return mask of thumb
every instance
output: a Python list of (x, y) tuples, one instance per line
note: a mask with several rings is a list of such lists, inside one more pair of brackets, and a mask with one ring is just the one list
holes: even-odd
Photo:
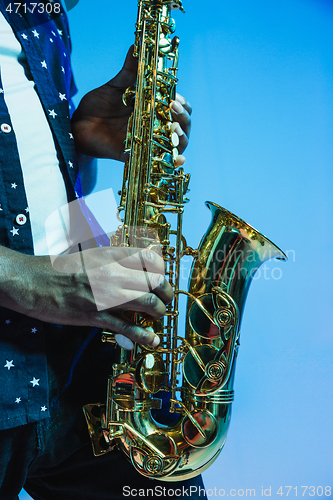
[(108, 85), (111, 85), (113, 87), (127, 88), (128, 87), (135, 84), (137, 75), (137, 70), (138, 62), (136, 58), (134, 58), (133, 54), (134, 46), (132, 45), (129, 49), (127, 53), (123, 67), (120, 71), (113, 79), (108, 82)]

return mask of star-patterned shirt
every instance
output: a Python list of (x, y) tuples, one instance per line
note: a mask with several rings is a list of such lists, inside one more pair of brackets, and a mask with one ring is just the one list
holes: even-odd
[[(70, 127), (70, 120), (72, 104), (70, 99), (76, 91), (70, 64), (70, 41), (66, 14), (62, 7), (60, 14), (51, 16), (46, 13), (26, 12), (10, 13), (7, 8), (10, 3), (8, 0), (0, 0), (0, 10), (11, 26), (24, 51), (41, 102), (57, 145), (60, 167), (67, 182), (66, 186), (69, 200), (76, 198), (76, 193), (82, 194), (78, 173), (77, 159)], [(19, 314), (4, 308), (0, 308), (0, 430), (36, 421), (49, 416), (48, 375), (42, 322)], [(29, 219), (29, 210), (24, 185), (15, 133), (4, 97), (3, 87), (0, 80), (0, 244), (27, 254), (33, 254), (33, 244)]]

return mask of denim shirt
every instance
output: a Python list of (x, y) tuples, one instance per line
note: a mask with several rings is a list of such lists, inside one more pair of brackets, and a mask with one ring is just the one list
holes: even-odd
[[(72, 75), (70, 60), (71, 47), (66, 14), (61, 6), (61, 13), (32, 12), (22, 7), (19, 12), (15, 13), (16, 6), (7, 0), (0, 0), (0, 10), (12, 27), (17, 38), (24, 49), (33, 80), (56, 144), (60, 167), (64, 176), (69, 201), (81, 195), (76, 154), (70, 126), (70, 118), (73, 107), (70, 100), (76, 90)], [(0, 309), (0, 430), (37, 421), (49, 416), (48, 378), (44, 336), (44, 324), (40, 321), (4, 308)], [(14, 129), (6, 105), (0, 78), (0, 244), (14, 250), (28, 254), (33, 254), (33, 245), (29, 220), (29, 212)], [(26, 223), (21, 225), (17, 223), (17, 217), (22, 213), (27, 219)], [(33, 2), (25, 2), (27, 7), (31, 4), (31, 11)], [(59, 3), (52, 0), (47, 5)], [(10, 13), (10, 3), (14, 11)]]

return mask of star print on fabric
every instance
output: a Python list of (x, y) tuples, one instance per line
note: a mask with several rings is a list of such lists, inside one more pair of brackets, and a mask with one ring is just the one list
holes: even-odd
[(70, 139), (74, 139), (73, 134), (71, 133), (69, 133), (69, 137)]
[(8, 368), (8, 370), (9, 370), (16, 365), (13, 364), (13, 360), (10, 361), (6, 360), (6, 365), (5, 363), (4, 368)]
[(36, 379), (34, 376), (32, 381), (29, 382), (33, 384), (33, 387), (37, 386), (35, 385), (39, 386), (39, 380), (41, 379)]
[[(68, 172), (66, 179), (73, 193), (79, 184), (74, 176), (68, 177), (75, 171), (77, 164), (74, 152), (74, 135), (70, 136), (69, 108), (71, 92), (75, 90), (71, 85), (71, 73), (69, 49), (69, 40), (67, 34), (67, 21), (64, 13), (57, 15), (51, 14), (52, 19), (48, 20), (45, 10), (43, 16), (39, 16), (36, 8), (33, 14), (28, 11), (29, 5), (33, 11), (32, 3), (26, 1), (27, 19), (19, 19), (18, 12), (13, 21), (15, 34), (24, 47), (35, 84), (40, 89), (46, 89), (39, 97), (40, 109), (44, 111), (58, 149), (58, 155), (63, 158), (63, 166)], [(13, 422), (17, 425), (24, 425), (26, 421), (35, 422), (46, 418), (49, 413), (48, 401), (49, 389), (45, 376), (47, 363), (41, 327), (34, 325), (31, 319), (24, 321), (15, 311), (4, 310), (0, 323), (0, 336), (3, 329), (4, 341), (4, 349), (0, 361), (0, 372), (3, 376), (3, 383), (0, 388), (0, 407), (3, 415), (1, 428), (11, 427)], [(23, 214), (30, 220), (29, 206), (23, 207), (27, 199), (25, 192), (30, 196), (29, 191), (23, 180), (20, 164), (19, 145), (14, 147), (18, 141), (13, 130), (6, 105), (7, 88), (3, 88), (0, 80), (0, 106), (3, 117), (1, 121), (8, 125), (8, 130), (3, 130), (0, 149), (6, 148), (3, 154), (6, 161), (11, 156), (11, 167), (0, 191), (0, 224), (4, 236), (15, 249), (29, 253), (33, 253), (33, 244), (29, 222), (22, 226), (16, 223), (17, 214)], [(16, 336), (21, 336), (21, 342), (6, 346), (6, 339), (14, 330)], [(47, 0), (53, 6), (61, 0)], [(0, 1), (0, 11), (3, 5), (9, 3)], [(72, 158), (73, 169), (67, 162)], [(24, 392), (29, 389), (29, 400)], [(59, 110), (59, 104), (64, 107), (64, 111)], [(41, 138), (36, 137), (36, 147)], [(34, 127), (33, 123), (30, 118), (30, 126)], [(25, 353), (27, 362), (23, 362)], [(9, 131), (10, 125), (12, 132), (4, 134)]]
[(70, 160), (68, 163), (68, 164), (70, 168), (73, 168), (73, 164)]

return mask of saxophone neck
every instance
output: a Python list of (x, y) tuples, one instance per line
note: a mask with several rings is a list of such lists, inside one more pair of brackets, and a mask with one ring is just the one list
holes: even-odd
[[(125, 91), (123, 100), (126, 105), (133, 105), (133, 110), (129, 123), (125, 143), (125, 151), (130, 154), (125, 170), (121, 195), (120, 210), (124, 211), (124, 221), (125, 233), (132, 227), (155, 228), (157, 237), (161, 242), (166, 254), (169, 238), (163, 213), (167, 204), (172, 206), (167, 210), (180, 211), (184, 202), (183, 195), (184, 174), (176, 168), (175, 161), (178, 155), (179, 136), (172, 129), (171, 101), (175, 98), (177, 81), (178, 49), (179, 39), (172, 36), (175, 30), (175, 23), (171, 16), (171, 9), (175, 6), (181, 7), (181, 2), (157, 0), (146, 1), (142, 0), (139, 4), (138, 17), (136, 25), (134, 54), (138, 59), (138, 70), (136, 86)], [(131, 246), (147, 246), (149, 239), (145, 241), (132, 241)], [(176, 186), (176, 193), (172, 186)]]

